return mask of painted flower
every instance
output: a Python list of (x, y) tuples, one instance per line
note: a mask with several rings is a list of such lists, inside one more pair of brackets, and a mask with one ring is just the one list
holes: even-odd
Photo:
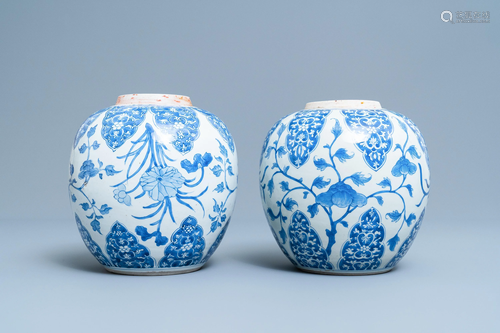
[(78, 178), (83, 179), (90, 178), (95, 176), (99, 173), (99, 169), (96, 168), (91, 160), (87, 160), (85, 161), (84, 161), (80, 169), (80, 174), (79, 172)]
[(417, 168), (415, 164), (411, 162), (406, 157), (402, 156), (397, 162), (391, 171), (393, 176), (398, 177), (409, 174), (409, 175), (413, 175), (416, 172)]
[(327, 207), (331, 207), (333, 205), (343, 208), (350, 206), (354, 207), (359, 206), (359, 207), (364, 206), (367, 202), (367, 198), (362, 194), (358, 193), (349, 185), (342, 182), (338, 182), (330, 187), (328, 191), (320, 194), (316, 197), (316, 203), (320, 204)]
[(131, 206), (131, 198), (126, 192), (126, 188), (123, 184), (119, 186), (113, 191), (114, 194), (114, 198), (120, 203), (124, 204), (128, 206)]
[(153, 200), (162, 201), (166, 197), (174, 197), (177, 193), (178, 189), (183, 185), (185, 179), (176, 168), (168, 166), (164, 168), (154, 167), (149, 171), (143, 174), (141, 178), (140, 183), (143, 189)]

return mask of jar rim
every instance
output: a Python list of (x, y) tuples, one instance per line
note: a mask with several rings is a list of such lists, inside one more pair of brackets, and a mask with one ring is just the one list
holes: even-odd
[(380, 102), (371, 100), (327, 100), (325, 101), (320, 101), (310, 102), (306, 104), (305, 108), (306, 110), (313, 109), (382, 109)]
[(143, 94), (127, 94), (118, 96), (117, 101), (115, 105), (152, 105), (175, 106), (192, 106), (191, 100), (188, 96), (173, 94), (156, 94), (147, 93)]

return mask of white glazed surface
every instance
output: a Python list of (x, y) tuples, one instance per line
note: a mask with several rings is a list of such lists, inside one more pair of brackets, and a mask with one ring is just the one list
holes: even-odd
[[(82, 126), (75, 140), (70, 159), (70, 199), (80, 232), (88, 248), (103, 265), (120, 268), (117, 272), (130, 268), (130, 274), (147, 274), (164, 270), (166, 274), (190, 270), (206, 262), (221, 241), (231, 216), (236, 196), (237, 180), (237, 155), (232, 138), (222, 122), (216, 116), (192, 106), (188, 97), (175, 95), (133, 95), (119, 96), (117, 105), (100, 111), (91, 116)], [(130, 243), (122, 238), (112, 238), (112, 229), (117, 221), (127, 229)], [(156, 174), (151, 171), (164, 170), (163, 183), (151, 182)], [(172, 267), (159, 265), (163, 257)], [(137, 156), (133, 155), (143, 144), (144, 148)], [(185, 225), (182, 231), (183, 222), (188, 219), (192, 226)], [(134, 97), (140, 102), (131, 105), (130, 100)], [(164, 206), (153, 216), (144, 219), (160, 208)], [(123, 233), (121, 226), (114, 232)], [(133, 250), (139, 254), (136, 259)], [(83, 166), (87, 160), (87, 169)]]
[[(265, 212), (272, 232), (281, 249), (294, 264), (305, 270), (334, 274), (364, 274), (389, 271), (405, 255), (412, 243), (421, 225), (429, 192), (429, 167), (425, 144), (415, 125), (407, 118), (396, 113), (379, 108), (380, 103), (372, 101), (326, 101), (308, 103), (306, 109), (282, 118), (270, 131), (263, 147), (260, 171), (261, 196)], [(383, 139), (378, 143), (386, 146), (371, 153), (363, 147), (363, 143), (374, 143), (372, 134)], [(336, 232), (332, 238), (328, 235), (333, 228)], [(380, 118), (387, 123), (381, 125)], [(305, 226), (301, 230), (301, 220)], [(367, 229), (367, 223), (373, 223)]]

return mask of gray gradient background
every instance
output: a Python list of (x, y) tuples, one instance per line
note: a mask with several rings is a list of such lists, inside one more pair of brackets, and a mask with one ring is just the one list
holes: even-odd
[[(415, 1), (399, 4), (385, 1), (340, 3), (326, 1), (298, 2), (140, 2), (46, 2), (14, 1), (0, 3), (0, 138), (2, 142), (0, 184), (0, 328), (1, 332), (101, 332), (105, 331), (180, 332), (367, 332), (498, 332), (500, 305), (498, 190), (500, 186), (498, 149), (500, 49), (500, 6), (498, 1)], [(67, 197), (68, 154), (77, 128), (92, 112), (114, 104), (118, 95), (128, 93), (172, 93), (189, 95), (195, 105), (217, 114), (232, 131), (239, 154), (240, 180), (237, 203), (230, 228), (218, 251), (203, 269), (193, 274), (166, 277), (132, 277), (107, 274), (85, 249), (73, 220)], [(432, 191), (424, 225), (411, 251), (392, 273), (366, 277), (342, 277), (305, 274), (294, 269), (275, 244), (261, 208), (258, 185), (258, 164), (262, 141), (271, 125), (284, 115), (300, 110), (306, 102), (331, 99), (371, 99), (380, 101), (383, 107), (406, 114), (418, 125), (427, 142), (431, 161)], [(491, 11), (490, 24), (445, 24), (439, 19), (441, 11)]]

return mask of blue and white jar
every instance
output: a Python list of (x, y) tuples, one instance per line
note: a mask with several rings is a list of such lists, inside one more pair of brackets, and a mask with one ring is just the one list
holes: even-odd
[(87, 248), (107, 270), (115, 273), (139, 275), (161, 275), (191, 272), (200, 269), (212, 255), (221, 241), (229, 224), (236, 196), (238, 170), (235, 143), (225, 124), (213, 114), (193, 106), (187, 96), (154, 94), (121, 95), (115, 105), (97, 112), (86, 120), (79, 130), (75, 138), (70, 160), (69, 193), (78, 228)]
[(380, 103), (374, 101), (340, 100), (308, 103), (305, 109), (285, 117), (276, 123), (268, 133), (263, 146), (260, 170), (260, 181), (262, 202), (272, 232), (282, 251), (295, 266), (304, 271), (323, 274), (358, 275), (383, 273), (392, 269), (408, 251), (420, 228), (424, 215), (429, 192), (429, 164), (427, 151), (422, 135), (412, 121), (401, 114), (382, 109)]

